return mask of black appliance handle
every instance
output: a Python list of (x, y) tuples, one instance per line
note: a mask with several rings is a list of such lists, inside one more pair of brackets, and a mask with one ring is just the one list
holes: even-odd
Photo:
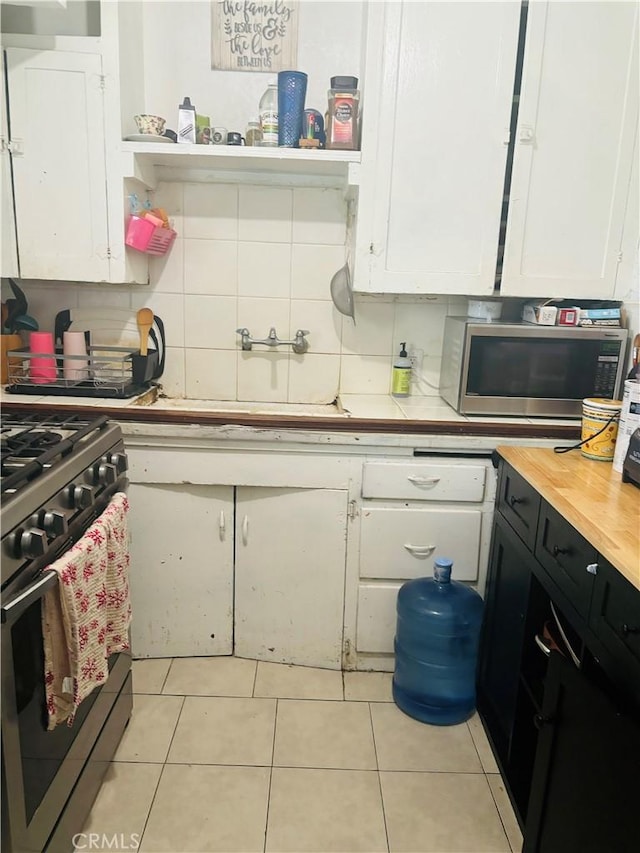
[(157, 327), (160, 336), (159, 341), (155, 334), (153, 326), (150, 331), (150, 335), (155, 344), (159, 354), (158, 357), (158, 365), (152, 378), (157, 379), (161, 377), (163, 373), (165, 364), (166, 346), (165, 330), (163, 320), (158, 316), (154, 314), (154, 323)]
[(36, 581), (21, 592), (0, 608), (0, 618), (2, 624), (11, 623), (15, 622), (30, 606), (58, 583), (58, 575), (56, 571), (51, 570), (42, 574)]

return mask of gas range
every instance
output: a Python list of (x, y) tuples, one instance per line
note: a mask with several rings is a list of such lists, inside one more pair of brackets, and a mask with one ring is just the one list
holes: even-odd
[(11, 414), (3, 418), (0, 430), (1, 459), (0, 464), (0, 487), (2, 498), (2, 586), (25, 562), (49, 560), (59, 550), (71, 527), (82, 517), (91, 515), (94, 506), (106, 491), (111, 491), (128, 469), (120, 427), (104, 417), (28, 414)]
[(2, 850), (8, 853), (64, 853), (73, 848), (72, 836), (81, 830), (130, 715), (132, 704), (131, 656), (127, 650), (109, 656), (107, 681), (82, 701), (73, 726), (62, 725), (47, 731), (42, 600), (58, 586), (58, 573), (49, 567), (84, 536), (90, 526), (109, 504), (115, 493), (127, 489), (127, 461), (120, 427), (106, 418), (13, 413), (3, 418), (0, 434), (1, 455), (0, 472), (2, 539), (2, 583), (0, 593), (0, 648), (2, 672), (0, 699), (2, 736)]

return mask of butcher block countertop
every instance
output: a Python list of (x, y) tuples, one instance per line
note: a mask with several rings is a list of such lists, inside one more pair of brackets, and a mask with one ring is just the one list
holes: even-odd
[(613, 470), (611, 463), (587, 459), (577, 451), (557, 455), (552, 449), (500, 445), (497, 449), (499, 454), (604, 557), (640, 591), (640, 489), (630, 483), (622, 483), (620, 473)]

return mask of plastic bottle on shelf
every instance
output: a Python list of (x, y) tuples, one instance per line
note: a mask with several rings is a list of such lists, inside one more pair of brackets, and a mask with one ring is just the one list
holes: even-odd
[(410, 387), (412, 367), (406, 349), (406, 342), (402, 342), (399, 356), (394, 363), (393, 367), (392, 384), (392, 396), (397, 397), (408, 397), (410, 394)]
[(261, 145), (269, 147), (277, 147), (278, 143), (278, 86), (276, 80), (270, 80), (266, 90), (260, 100), (259, 105), (259, 113), (260, 125), (262, 132), (262, 140)]

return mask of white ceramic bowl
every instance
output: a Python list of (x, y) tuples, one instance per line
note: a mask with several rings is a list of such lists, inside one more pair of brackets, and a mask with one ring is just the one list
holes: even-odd
[(133, 117), (140, 133), (161, 136), (162, 136), (165, 128), (166, 121), (163, 117), (147, 114), (140, 114)]

